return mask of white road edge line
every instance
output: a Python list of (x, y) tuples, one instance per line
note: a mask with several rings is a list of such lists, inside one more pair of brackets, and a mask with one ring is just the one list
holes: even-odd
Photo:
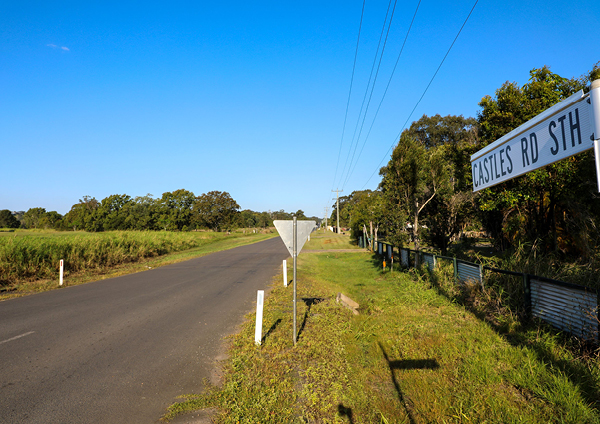
[(30, 332), (25, 333), (11, 338), (3, 341), (0, 341), (0, 344), (3, 344), (8, 342), (13, 341), (18, 339), (29, 335), (35, 333), (34, 331), (30, 331)]

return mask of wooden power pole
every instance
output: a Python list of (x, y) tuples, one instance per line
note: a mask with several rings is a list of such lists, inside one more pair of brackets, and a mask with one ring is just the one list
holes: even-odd
[(339, 214), (339, 193), (344, 191), (342, 190), (332, 190), (332, 192), (336, 192), (337, 214), (336, 212), (337, 218), (337, 233), (340, 234)]

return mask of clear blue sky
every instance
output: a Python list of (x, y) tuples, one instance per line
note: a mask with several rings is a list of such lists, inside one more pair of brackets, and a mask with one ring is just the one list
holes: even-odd
[[(474, 0), (436, 1), (423, 0), (373, 129), (364, 141), (419, 0), (398, 2), (366, 122), (354, 161), (356, 167), (349, 177), (343, 173), (388, 2), (367, 0), (345, 136), (341, 139), (363, 1), (154, 2), (30, 1), (2, 1), (0, 5), (0, 145), (2, 149), (2, 183), (0, 187), (0, 209), (23, 210), (38, 206), (64, 214), (86, 194), (101, 199), (111, 194), (154, 195), (183, 188), (198, 195), (214, 190), (229, 192), (242, 209), (304, 211), (308, 215), (323, 216), (325, 207), (334, 203), (332, 189), (343, 189), (342, 195), (366, 188), (377, 188), (379, 167), (385, 164), (400, 132), (474, 4)], [(476, 116), (481, 97), (492, 94), (506, 81), (526, 83), (531, 69), (546, 65), (563, 77), (581, 76), (600, 60), (600, 7), (597, 0), (563, 1), (480, 1), (425, 96), (407, 124), (427, 114)], [(340, 144), (342, 152), (336, 177)]]

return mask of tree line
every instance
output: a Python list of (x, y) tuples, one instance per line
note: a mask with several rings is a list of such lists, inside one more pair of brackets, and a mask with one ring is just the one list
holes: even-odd
[(134, 197), (124, 194), (111, 195), (99, 201), (92, 196), (83, 196), (64, 216), (55, 211), (48, 212), (45, 208), (39, 207), (31, 208), (21, 215), (14, 216), (9, 210), (0, 210), (0, 228), (26, 228), (30, 229), (83, 230), (91, 232), (118, 230), (151, 230), (188, 231), (198, 229), (208, 229), (216, 231), (228, 230), (242, 227), (247, 228), (265, 228), (273, 226), (273, 219), (292, 219), (293, 215), (300, 219), (308, 219), (300, 209), (294, 214), (288, 213), (282, 210), (274, 212), (257, 212), (249, 210), (240, 211), (240, 207), (228, 192), (213, 191), (197, 196), (192, 192), (184, 189), (163, 193), (159, 199), (150, 195)]
[[(450, 245), (465, 231), (484, 231), (501, 251), (525, 243), (535, 244), (542, 252), (574, 258), (588, 258), (600, 244), (597, 228), (600, 223), (600, 197), (597, 190), (593, 152), (587, 151), (484, 190), (473, 193), (470, 156), (558, 102), (581, 90), (589, 91), (591, 81), (600, 78), (599, 61), (591, 71), (580, 77), (565, 78), (552, 72), (547, 66), (531, 70), (529, 81), (521, 86), (514, 82), (507, 82), (497, 89), (494, 96), (485, 96), (479, 103), (480, 108), (476, 118), (459, 116), (423, 116), (402, 133), (388, 163), (380, 171), (381, 180), (377, 190), (356, 191), (340, 199), (340, 225), (351, 227), (354, 234), (364, 231), (378, 233), (400, 247), (412, 242), (417, 249), (425, 242), (445, 253)], [(335, 207), (331, 219), (336, 219)]]

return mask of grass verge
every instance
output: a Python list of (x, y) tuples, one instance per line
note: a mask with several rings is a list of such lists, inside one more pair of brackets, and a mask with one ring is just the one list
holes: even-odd
[[(181, 403), (173, 404), (163, 419), (167, 421), (184, 412), (207, 408), (219, 411), (213, 420), (223, 423), (522, 423), (599, 423), (600, 375), (598, 358), (579, 358), (563, 345), (564, 339), (560, 334), (543, 327), (512, 326), (506, 330), (491, 325), (443, 291), (443, 282), (433, 282), (419, 273), (382, 273), (379, 260), (367, 252), (304, 253), (298, 260), (298, 344), (294, 347), (292, 341), (292, 288), (280, 287), (280, 276), (274, 278), (274, 287), (265, 302), (262, 346), (254, 346), (254, 314), (250, 314), (240, 333), (231, 337), (230, 358), (226, 361), (222, 387), (209, 386), (200, 394), (185, 395)], [(360, 304), (360, 315), (356, 316), (335, 302), (336, 292), (343, 292)]]

